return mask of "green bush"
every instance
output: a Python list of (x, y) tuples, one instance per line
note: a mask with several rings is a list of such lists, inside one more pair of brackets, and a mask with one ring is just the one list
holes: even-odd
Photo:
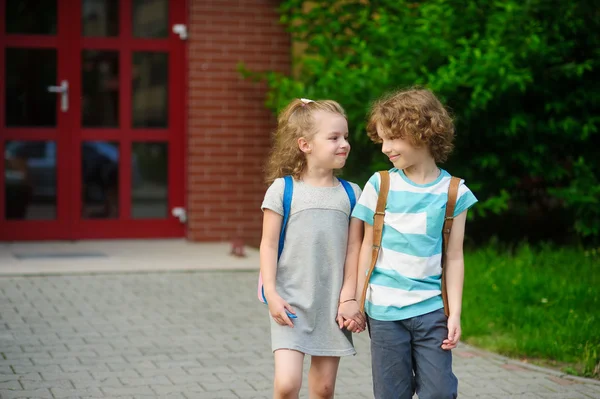
[[(350, 178), (362, 184), (374, 170), (388, 167), (378, 148), (370, 143), (365, 134), (365, 119), (370, 103), (387, 91), (419, 85), (432, 88), (453, 111), (457, 127), (456, 150), (446, 167), (450, 172), (464, 178), (481, 201), (474, 209), (480, 219), (495, 215), (510, 215), (514, 221), (529, 215), (521, 224), (535, 224), (552, 216), (568, 213), (568, 226), (553, 225), (553, 239), (575, 232), (581, 239), (594, 243), (600, 238), (600, 163), (599, 148), (600, 96), (600, 10), (592, 0), (554, 2), (547, 0), (464, 1), (448, 0), (409, 1), (395, 0), (364, 1), (286, 0), (280, 4), (281, 20), (289, 29), (294, 40), (307, 47), (295, 62), (299, 69), (296, 78), (271, 72), (247, 74), (267, 81), (270, 88), (267, 106), (275, 112), (295, 97), (338, 99), (348, 112), (353, 151), (345, 173)], [(512, 225), (514, 236), (521, 238), (518, 226)], [(548, 231), (542, 222), (536, 230)]]

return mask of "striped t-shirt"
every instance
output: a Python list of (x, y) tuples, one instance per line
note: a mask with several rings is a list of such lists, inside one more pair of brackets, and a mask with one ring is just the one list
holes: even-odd
[[(394, 168), (390, 170), (390, 187), (386, 204), (381, 248), (378, 259), (371, 277), (365, 306), (367, 314), (374, 319), (386, 321), (406, 319), (428, 313), (443, 307), (441, 295), (441, 273), (442, 229), (451, 175), (443, 169), (436, 181), (426, 184), (417, 184), (411, 181), (402, 170)], [(369, 179), (351, 216), (372, 224), (380, 186), (380, 176), (377, 172)], [(462, 180), (459, 187), (454, 216), (459, 215), (478, 201)]]

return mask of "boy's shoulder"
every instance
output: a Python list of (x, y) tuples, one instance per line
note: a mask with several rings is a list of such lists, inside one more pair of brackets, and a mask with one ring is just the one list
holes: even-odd
[(378, 193), (381, 182), (381, 172), (387, 172), (390, 177), (390, 181), (395, 178), (394, 173), (398, 171), (398, 169), (394, 168), (390, 168), (392, 169), (385, 170), (381, 170), (374, 172), (372, 176), (368, 180), (367, 184), (371, 184), (375, 189)]
[[(403, 171), (396, 168), (389, 169), (389, 183), (390, 191), (399, 192), (409, 192), (413, 194), (417, 194), (420, 193), (425, 195), (436, 194), (442, 194), (447, 193), (453, 175), (441, 168), (439, 176), (432, 182), (424, 184), (418, 184), (409, 179)], [(380, 177), (378, 174), (372, 177), (369, 181), (379, 193)], [(459, 190), (461, 192), (467, 188), (463, 179), (460, 179)]]

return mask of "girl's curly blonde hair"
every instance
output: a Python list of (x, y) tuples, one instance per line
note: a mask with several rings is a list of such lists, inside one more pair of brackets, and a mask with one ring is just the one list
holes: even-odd
[(453, 148), (453, 141), (455, 130), (451, 115), (433, 93), (426, 89), (415, 88), (392, 93), (375, 102), (371, 110), (367, 127), (367, 133), (373, 142), (380, 144), (381, 140), (377, 131), (378, 126), (389, 139), (399, 138), (408, 140), (415, 147), (427, 146), (436, 163), (441, 163), (446, 161)]
[(316, 112), (321, 111), (342, 115), (346, 119), (346, 113), (339, 103), (332, 100), (321, 100), (317, 101), (294, 99), (278, 116), (278, 124), (274, 136), (274, 144), (269, 156), (266, 167), (266, 181), (269, 185), (276, 179), (291, 174), (295, 179), (299, 179), (306, 166), (306, 155), (299, 149), (298, 139), (303, 137), (309, 142), (316, 133), (313, 114)]

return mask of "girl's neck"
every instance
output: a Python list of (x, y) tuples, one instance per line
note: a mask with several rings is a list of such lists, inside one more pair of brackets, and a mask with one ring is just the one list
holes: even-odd
[(412, 181), (417, 184), (427, 184), (432, 182), (436, 180), (441, 172), (433, 159), (423, 163), (413, 165), (408, 167), (403, 170), (406, 176)]
[(337, 182), (333, 174), (333, 170), (329, 169), (316, 168), (308, 166), (305, 170), (301, 175), (301, 179), (303, 182), (312, 186), (325, 187), (329, 187), (336, 186)]

